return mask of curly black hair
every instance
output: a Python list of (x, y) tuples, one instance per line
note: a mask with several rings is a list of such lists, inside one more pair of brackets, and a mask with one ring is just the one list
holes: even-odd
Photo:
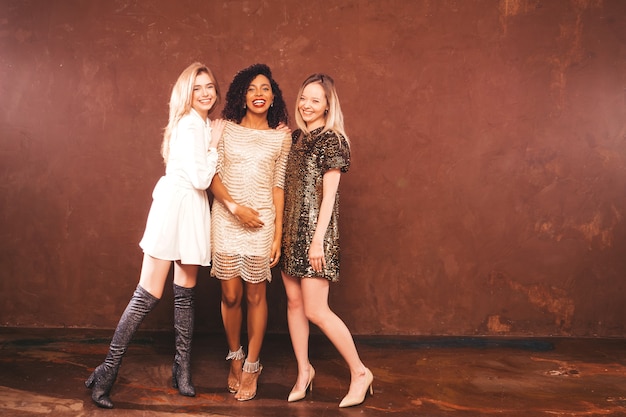
[(288, 121), (288, 112), (280, 88), (272, 76), (270, 68), (264, 64), (254, 64), (238, 72), (233, 79), (226, 94), (225, 106), (222, 112), (222, 117), (227, 120), (233, 121), (239, 124), (246, 114), (246, 110), (245, 106), (247, 89), (254, 78), (259, 75), (264, 75), (269, 79), (274, 97), (273, 105), (269, 109), (267, 116), (268, 123), (271, 128), (276, 128), (281, 122), (287, 125)]

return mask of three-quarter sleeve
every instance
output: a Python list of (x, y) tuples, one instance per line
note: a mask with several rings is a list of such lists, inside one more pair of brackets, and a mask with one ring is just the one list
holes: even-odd
[(217, 157), (216, 173), (220, 175), (221, 176), (223, 172), (224, 165), (225, 147), (225, 143), (223, 139), (218, 142), (217, 151), (218, 159)]
[(282, 143), (281, 150), (276, 162), (274, 170), (273, 183), (272, 182), (273, 187), (284, 188), (285, 182), (285, 177), (288, 158), (292, 143), (291, 135), (286, 133), (283, 138)]

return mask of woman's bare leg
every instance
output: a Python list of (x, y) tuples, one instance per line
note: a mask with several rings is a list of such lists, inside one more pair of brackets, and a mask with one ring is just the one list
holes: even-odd
[(247, 308), (248, 358), (244, 361), (240, 387), (235, 397), (238, 401), (245, 401), (253, 399), (256, 395), (258, 378), (262, 369), (259, 358), (267, 323), (266, 280), (259, 283), (246, 283), (245, 285)]
[(239, 390), (242, 371), (243, 360), (246, 356), (240, 351), (241, 343), (242, 309), (241, 305), (243, 294), (243, 281), (239, 278), (233, 278), (233, 279), (221, 281), (222, 292), (221, 311), (223, 323), (229, 349), (230, 367), (227, 385), (230, 392), (235, 393)]
[(313, 323), (317, 325), (333, 344), (347, 363), (351, 374), (351, 381), (348, 396), (365, 391), (369, 382), (367, 376), (367, 369), (359, 357), (353, 338), (344, 322), (332, 311), (328, 305), (329, 281), (325, 279), (303, 279), (301, 282), (305, 313), (307, 318)]
[(239, 349), (240, 345), (240, 339), (242, 320), (242, 309), (241, 305), (243, 294), (243, 281), (239, 278), (233, 278), (233, 279), (221, 281), (222, 294), (221, 307), (222, 318), (226, 335), (228, 346), (231, 351), (235, 351)]
[(301, 283), (301, 279), (293, 277), (283, 272), (282, 276), (288, 302), (287, 309), (288, 326), (291, 340), (298, 367), (298, 373), (296, 382), (292, 391), (301, 391), (305, 390), (309, 380), (310, 368), (308, 353), (309, 335), (310, 331), (309, 326), (309, 321), (305, 314)]
[(172, 262), (155, 258), (148, 255), (144, 254), (140, 276), (139, 283), (142, 288), (158, 299), (162, 298), (165, 282), (167, 279), (171, 266)]
[(193, 288), (196, 286), (197, 278), (199, 267), (198, 265), (193, 265), (181, 264), (179, 260), (174, 263), (174, 283), (180, 287), (189, 288)]
[(247, 321), (248, 345), (248, 362), (255, 362), (259, 360), (260, 353), (266, 329), (268, 312), (266, 294), (266, 280), (258, 283), (246, 283)]

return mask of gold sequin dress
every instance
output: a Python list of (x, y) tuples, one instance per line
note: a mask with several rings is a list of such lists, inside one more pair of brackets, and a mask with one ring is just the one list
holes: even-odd
[(285, 210), (283, 222), (283, 234), (281, 266), (284, 272), (295, 277), (323, 277), (333, 282), (339, 281), (339, 230), (338, 226), (339, 210), (339, 190), (337, 192), (330, 222), (324, 238), (324, 247), (326, 266), (322, 274), (315, 272), (309, 263), (308, 252), (317, 224), (322, 198), (323, 175), (330, 169), (339, 169), (343, 172), (347, 172), (350, 165), (350, 150), (345, 138), (332, 131), (323, 132), (321, 127), (304, 136), (299, 129), (293, 133), (293, 142), (288, 161), (285, 183)]
[(272, 279), (269, 260), (275, 227), (275, 208), (273, 202), (273, 187), (284, 187), (285, 170), (291, 142), (289, 135), (276, 130), (259, 130), (246, 128), (231, 122), (227, 122), (218, 149), (217, 173), (231, 196), (236, 203), (253, 208), (259, 212), (264, 225), (261, 229), (244, 227), (219, 201), (215, 200), (212, 209), (212, 264), (211, 275), (220, 279), (229, 279), (240, 277), (245, 281), (254, 283)]

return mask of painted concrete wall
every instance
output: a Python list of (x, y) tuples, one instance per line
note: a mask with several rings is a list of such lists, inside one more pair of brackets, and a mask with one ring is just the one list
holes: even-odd
[[(353, 146), (353, 167), (342, 179), (342, 282), (331, 287), (331, 304), (356, 334), (461, 335), (526, 335), (625, 336), (626, 297), (626, 2), (619, 0), (330, 1), (304, 2), (293, 0), (155, 1), (0, 0), (0, 326), (114, 327), (136, 284), (142, 255), (138, 247), (155, 183), (163, 171), (159, 149), (171, 86), (182, 69), (196, 59), (209, 64), (225, 90), (236, 71), (258, 61), (270, 65), (290, 106), (302, 80), (312, 72), (325, 71), (335, 77)], [(203, 269), (198, 287), (198, 330), (220, 331), (219, 286)], [(270, 332), (286, 332), (285, 299), (278, 275), (270, 287)], [(144, 326), (170, 329), (173, 315), (170, 284), (163, 300)]]

